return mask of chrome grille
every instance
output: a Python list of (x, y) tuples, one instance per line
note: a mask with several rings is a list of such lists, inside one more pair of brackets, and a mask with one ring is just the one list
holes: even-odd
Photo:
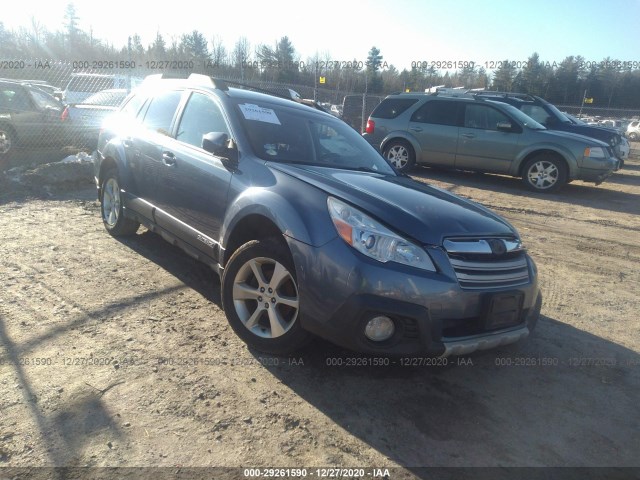
[[(524, 250), (518, 241), (511, 239), (475, 239), (462, 241), (445, 241), (445, 248), (450, 247), (447, 251), (449, 259), (461, 287), (465, 289), (479, 289), (513, 287), (529, 283), (529, 271)], [(497, 240), (505, 243), (505, 252), (497, 255), (488, 249), (478, 248), (479, 245), (489, 244)]]

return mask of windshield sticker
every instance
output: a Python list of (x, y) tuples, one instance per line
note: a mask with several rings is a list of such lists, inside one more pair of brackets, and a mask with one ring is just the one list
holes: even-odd
[(245, 119), (259, 121), (274, 124), (281, 125), (281, 124), (274, 110), (266, 108), (261, 107), (257, 105), (251, 104), (240, 104), (239, 106), (245, 118)]

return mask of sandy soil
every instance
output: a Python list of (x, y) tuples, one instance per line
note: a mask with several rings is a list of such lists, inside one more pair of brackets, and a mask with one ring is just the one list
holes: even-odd
[(543, 314), (535, 335), (517, 345), (447, 361), (447, 365), (418, 367), (331, 366), (354, 358), (351, 353), (318, 340), (297, 357), (269, 357), (249, 351), (229, 328), (221, 308), (219, 283), (212, 272), (143, 228), (133, 238), (118, 242), (104, 232), (91, 185), (62, 193), (53, 189), (39, 198), (4, 189), (0, 204), (0, 467), (69, 466), (395, 467), (394, 472), (426, 478), (425, 466), (640, 466), (640, 430), (638, 408), (640, 369), (640, 294), (640, 160), (630, 160), (626, 168), (598, 187), (576, 181), (556, 195), (529, 194), (515, 178), (420, 169), (415, 176), (480, 202), (505, 216), (517, 227), (537, 263), (544, 295)]

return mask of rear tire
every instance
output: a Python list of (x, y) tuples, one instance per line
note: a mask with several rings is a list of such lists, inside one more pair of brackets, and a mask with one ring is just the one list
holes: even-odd
[(415, 153), (413, 148), (406, 140), (391, 140), (385, 147), (383, 153), (384, 158), (399, 171), (405, 173), (411, 170), (415, 165)]
[(270, 238), (263, 240), (255, 240), (245, 243), (234, 252), (225, 267), (222, 279), (222, 301), (224, 310), (230, 325), (238, 336), (251, 347), (262, 352), (278, 355), (290, 354), (302, 348), (313, 337), (301, 327), (299, 315), (299, 296), (295, 268), (289, 251), (280, 239)]
[(557, 191), (567, 183), (567, 169), (563, 160), (556, 156), (548, 154), (539, 154), (528, 160), (524, 166), (522, 180), (527, 188), (531, 190), (544, 193)]
[(139, 228), (140, 224), (134, 220), (125, 217), (123, 203), (121, 199), (121, 191), (118, 173), (117, 169), (113, 168), (106, 171), (103, 177), (101, 192), (101, 214), (106, 230), (113, 236), (126, 236), (135, 234)]

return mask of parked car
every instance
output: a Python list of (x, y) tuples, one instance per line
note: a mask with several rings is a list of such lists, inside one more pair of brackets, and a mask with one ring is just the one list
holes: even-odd
[[(617, 147), (618, 157), (621, 161), (619, 168), (622, 168), (624, 165), (624, 161), (629, 157), (630, 151), (630, 145), (628, 140), (622, 135), (620, 142)], [(576, 125), (588, 125), (583, 121), (574, 116), (569, 114), (566, 112), (562, 112), (570, 121)]]
[(604, 119), (599, 122), (600, 126), (611, 129), (618, 132), (620, 135), (624, 135), (628, 124), (622, 120), (616, 119)]
[(130, 92), (125, 89), (108, 89), (97, 93), (89, 97), (80, 103), (68, 105), (61, 114), (61, 119), (65, 123), (69, 137), (76, 146), (85, 146), (92, 149), (97, 146), (98, 134), (101, 126), (105, 118), (110, 114), (118, 110), (120, 105)]
[(451, 96), (437, 94), (401, 93), (388, 96), (371, 114), (363, 137), (380, 151), (399, 170), (406, 171), (419, 164), (505, 174), (521, 177), (528, 188), (543, 192), (555, 191), (571, 180), (578, 179), (599, 184), (611, 175), (618, 162), (606, 144), (594, 139), (565, 132), (551, 131), (510, 105), (462, 93)]
[(42, 80), (20, 79), (14, 79), (0, 78), (0, 81), (6, 81), (19, 83), (25, 85), (29, 85), (38, 88), (49, 94), (55, 97), (54, 93), (58, 91), (57, 87), (51, 85), (47, 82)]
[(103, 74), (87, 73), (72, 73), (69, 81), (63, 93), (63, 101), (69, 104), (73, 104), (80, 103), (93, 94), (108, 89), (126, 89), (130, 91), (140, 84), (141, 80), (140, 78), (127, 75)]
[(250, 346), (261, 351), (282, 355), (300, 348), (315, 334), (347, 348), (382, 355), (455, 355), (512, 343), (530, 334), (539, 316), (541, 301), (536, 268), (513, 226), (484, 207), (397, 173), (360, 135), (339, 119), (296, 101), (230, 87), (226, 83), (199, 75), (191, 75), (188, 80), (164, 79), (146, 83), (125, 101), (119, 112), (106, 120), (95, 156), (95, 176), (104, 228), (114, 236), (134, 234), (141, 223), (221, 274), (222, 304), (232, 329)]
[(625, 158), (624, 153), (624, 147), (623, 136), (617, 131), (607, 128), (600, 124), (579, 125), (572, 122), (555, 106), (540, 97), (526, 94), (485, 91), (480, 92), (474, 92), (475, 95), (490, 99), (507, 103), (517, 108), (550, 130), (555, 130), (569, 132), (587, 136), (604, 142), (612, 148), (616, 157), (621, 160), (621, 166), (628, 157), (628, 150)]
[(66, 141), (60, 116), (63, 109), (63, 104), (50, 95), (39, 89), (30, 85), (12, 81), (0, 81), (0, 157), (6, 157), (17, 148), (21, 147), (46, 146), (63, 146)]
[(626, 132), (626, 136), (632, 141), (636, 141), (640, 140), (640, 121), (632, 121), (628, 126)]
[(342, 105), (332, 104), (330, 107), (330, 113), (338, 118), (342, 118)]

